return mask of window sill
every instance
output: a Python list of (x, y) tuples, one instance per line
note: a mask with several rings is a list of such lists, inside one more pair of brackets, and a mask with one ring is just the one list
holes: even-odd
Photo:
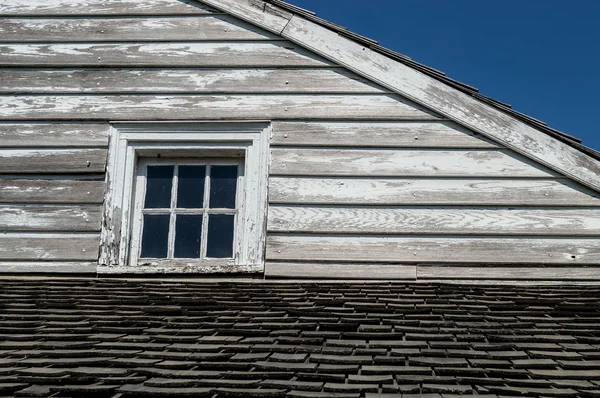
[(168, 273), (179, 274), (235, 274), (262, 273), (264, 266), (261, 264), (254, 264), (250, 265), (246, 264), (241, 265), (229, 264), (225, 261), (218, 261), (206, 260), (200, 261), (192, 259), (190, 260), (177, 260), (159, 261), (150, 263), (144, 262), (136, 266), (104, 266), (98, 268), (98, 274), (164, 274)]

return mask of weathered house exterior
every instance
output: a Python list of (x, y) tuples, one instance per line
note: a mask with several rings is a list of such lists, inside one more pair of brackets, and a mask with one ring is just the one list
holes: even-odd
[[(192, 274), (247, 273), (269, 277), (363, 278), (412, 280), (467, 279), (600, 279), (600, 155), (577, 141), (476, 92), (472, 88), (280, 1), (236, 0), (101, 0), (11, 0), (0, 3), (0, 225), (0, 272), (131, 274), (180, 273)], [(215, 206), (219, 181), (229, 188), (234, 204)], [(166, 206), (147, 202), (167, 191)], [(184, 196), (204, 198), (194, 205), (181, 205)]]
[(391, 398), (599, 397), (600, 393), (600, 154), (580, 142), (401, 55), (278, 0), (4, 0), (0, 2), (0, 294), (0, 396), (30, 397)]

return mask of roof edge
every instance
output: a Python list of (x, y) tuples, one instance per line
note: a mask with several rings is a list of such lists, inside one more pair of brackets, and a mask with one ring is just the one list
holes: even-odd
[(369, 43), (361, 44), (355, 37), (333, 30), (327, 25), (342, 28), (332, 23), (323, 24), (311, 21), (311, 14), (292, 12), (277, 6), (280, 1), (266, 0), (197, 0), (208, 5), (281, 36), (368, 79), (442, 115), (582, 184), (600, 192), (600, 153), (555, 130), (544, 131), (540, 129), (544, 124), (483, 96), (465, 92), (466, 85), (450, 84), (440, 80), (440, 71), (429, 73), (427, 68), (419, 68), (405, 63), (383, 51), (369, 38)]

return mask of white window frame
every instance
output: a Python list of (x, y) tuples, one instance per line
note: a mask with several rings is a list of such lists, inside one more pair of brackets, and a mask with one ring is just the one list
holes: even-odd
[[(114, 122), (111, 127), (107, 173), (107, 191), (105, 198), (98, 273), (255, 273), (264, 272), (264, 260), (266, 225), (270, 124), (266, 122), (232, 122), (178, 123), (164, 122), (124, 123)], [(219, 262), (202, 262), (179, 259), (142, 264), (137, 264), (137, 253), (132, 253), (132, 241), (141, 237), (134, 232), (135, 219), (135, 184), (137, 176), (137, 168), (140, 158), (188, 158), (192, 160), (207, 158), (230, 158), (243, 157), (244, 173), (244, 185), (238, 194), (239, 204), (234, 258)]]

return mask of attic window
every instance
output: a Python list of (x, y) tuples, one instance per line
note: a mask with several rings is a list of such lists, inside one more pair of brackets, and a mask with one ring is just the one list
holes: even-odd
[(160, 162), (145, 158), (138, 167), (138, 180), (136, 196), (141, 214), (137, 219), (142, 224), (136, 228), (140, 231), (139, 242), (135, 249), (141, 262), (145, 259), (204, 259), (233, 258), (239, 205), (238, 193), (243, 186), (243, 164), (237, 159), (228, 160), (196, 161), (187, 160)]
[(122, 124), (118, 123), (111, 131), (107, 177), (109, 191), (106, 199), (98, 273), (147, 273), (162, 272), (185, 273), (262, 272), (264, 267), (264, 253), (269, 124), (263, 123), (190, 123)]

